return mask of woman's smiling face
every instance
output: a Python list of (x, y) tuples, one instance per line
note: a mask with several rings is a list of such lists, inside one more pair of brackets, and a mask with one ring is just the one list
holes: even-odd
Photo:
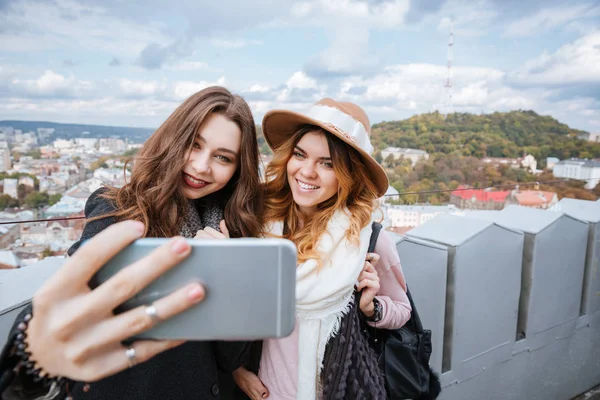
[(317, 209), (318, 205), (334, 196), (338, 191), (339, 183), (333, 167), (330, 151), (324, 132), (312, 131), (305, 134), (296, 145), (287, 164), (287, 176), (294, 202), (298, 205), (302, 213), (307, 216), (312, 215)]

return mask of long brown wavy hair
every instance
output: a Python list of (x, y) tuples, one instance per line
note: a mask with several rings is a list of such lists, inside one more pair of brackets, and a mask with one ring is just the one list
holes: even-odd
[[(376, 206), (377, 190), (359, 153), (340, 139), (319, 127), (311, 125), (302, 125), (292, 136), (275, 151), (272, 161), (266, 169), (265, 190), (265, 222), (283, 221), (285, 226), (283, 237), (295, 243), (298, 250), (298, 263), (303, 262), (311, 258), (320, 258), (316, 246), (319, 239), (326, 231), (328, 223), (337, 210), (349, 209), (351, 224), (345, 238), (358, 245), (361, 230), (370, 222)], [(317, 212), (307, 221), (302, 221), (303, 217), (298, 206), (293, 199), (287, 176), (287, 165), (298, 142), (309, 132), (316, 132), (325, 135), (331, 156), (334, 170), (339, 183), (337, 194), (317, 205)]]
[(117, 211), (102, 217), (113, 216), (119, 220), (132, 219), (145, 223), (146, 237), (170, 237), (178, 235), (187, 213), (189, 200), (184, 197), (182, 189), (182, 171), (187, 161), (199, 128), (209, 115), (216, 114), (222, 115), (238, 125), (242, 133), (241, 147), (239, 161), (236, 171), (226, 186), (221, 190), (196, 201), (201, 203), (210, 199), (217, 201), (224, 206), (224, 217), (231, 237), (259, 236), (262, 228), (262, 215), (263, 205), (259, 174), (259, 155), (255, 124), (250, 108), (244, 99), (222, 87), (213, 86), (200, 91), (186, 99), (148, 139), (136, 157), (129, 182), (121, 188), (110, 187), (101, 195), (115, 204)]

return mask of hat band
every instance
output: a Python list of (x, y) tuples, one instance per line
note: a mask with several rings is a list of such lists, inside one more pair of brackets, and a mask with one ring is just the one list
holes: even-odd
[(362, 123), (359, 122), (349, 115), (336, 108), (322, 105), (315, 105), (310, 108), (306, 115), (311, 118), (320, 122), (334, 129), (342, 135), (353, 142), (361, 149), (370, 155), (373, 150), (369, 137)]

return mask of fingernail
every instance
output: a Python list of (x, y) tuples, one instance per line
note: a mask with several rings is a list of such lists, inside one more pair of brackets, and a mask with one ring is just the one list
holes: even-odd
[(204, 290), (202, 286), (198, 285), (194, 285), (188, 292), (188, 298), (193, 301), (198, 301), (204, 298)]
[(188, 249), (189, 245), (188, 245), (186, 240), (182, 238), (178, 238), (172, 245), (172, 250), (176, 253), (180, 254), (185, 252)]

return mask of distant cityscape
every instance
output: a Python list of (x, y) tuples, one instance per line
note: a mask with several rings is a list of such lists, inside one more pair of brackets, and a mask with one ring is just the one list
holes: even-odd
[[(125, 184), (130, 173), (125, 167), (127, 160), (137, 152), (142, 145), (138, 140), (135, 144), (127, 135), (108, 135), (104, 137), (97, 131), (92, 138), (89, 131), (82, 131), (58, 138), (55, 127), (40, 127), (27, 131), (10, 126), (0, 126), (0, 221), (9, 223), (0, 225), (0, 269), (20, 267), (50, 256), (61, 256), (80, 237), (84, 224), (84, 209), (86, 201), (92, 192), (104, 185), (120, 187)], [(402, 234), (442, 214), (465, 215), (498, 211), (511, 204), (542, 209), (555, 207), (559, 199), (556, 193), (542, 190), (538, 187), (516, 188), (509, 190), (486, 190), (460, 185), (451, 191), (448, 204), (399, 204), (401, 193), (391, 186), (379, 202), (387, 230)], [(583, 159), (560, 160), (550, 157), (545, 160), (546, 172), (551, 170), (555, 177), (584, 180), (586, 189), (594, 189), (600, 182), (600, 161)], [(379, 160), (383, 165), (407, 161), (413, 169), (418, 163), (429, 159), (429, 154), (421, 149), (388, 147), (378, 152)], [(522, 169), (532, 174), (542, 173), (534, 156), (525, 153), (521, 158), (484, 157), (481, 161), (496, 168)], [(152, 132), (146, 129), (146, 133), (137, 132), (142, 142)], [(263, 168), (270, 160), (270, 156), (262, 155)], [(51, 221), (23, 223), (20, 222), (47, 218)], [(590, 135), (589, 140), (599, 140), (600, 135)]]
[(25, 131), (9, 126), (0, 126), (0, 221), (13, 223), (0, 225), (0, 267), (19, 267), (34, 262), (47, 256), (61, 256), (80, 237), (84, 223), (84, 219), (60, 220), (32, 223), (19, 223), (28, 220), (82, 217), (86, 201), (92, 192), (104, 185), (121, 187), (130, 173), (125, 170), (125, 161), (141, 147), (141, 143), (133, 143), (126, 137), (89, 137), (89, 132), (82, 131), (80, 137), (69, 139), (54, 139), (55, 128), (40, 127), (33, 131)]

